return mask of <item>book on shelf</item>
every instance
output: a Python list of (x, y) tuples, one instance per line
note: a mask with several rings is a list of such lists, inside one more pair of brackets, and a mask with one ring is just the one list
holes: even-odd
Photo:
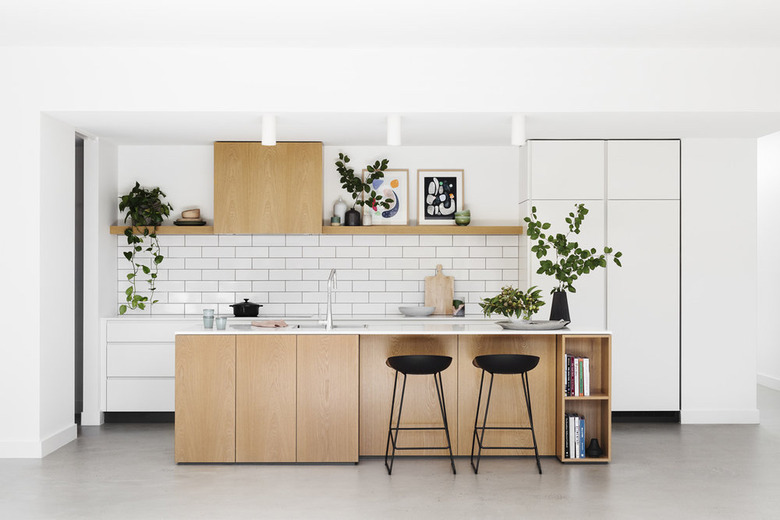
[(565, 357), (564, 369), (565, 391), (565, 396), (590, 396), (590, 371), (589, 358), (585, 357), (578, 357), (567, 354)]
[(572, 413), (565, 413), (564, 442), (564, 458), (579, 459), (585, 458), (585, 441), (586, 437), (585, 422), (585, 417)]

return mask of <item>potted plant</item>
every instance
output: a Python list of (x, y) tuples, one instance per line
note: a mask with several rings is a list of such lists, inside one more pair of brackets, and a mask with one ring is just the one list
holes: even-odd
[[(605, 247), (600, 255), (596, 248), (585, 248), (580, 246), (578, 242), (570, 240), (572, 233), (576, 235), (580, 233), (581, 225), (589, 211), (583, 203), (575, 204), (576, 212), (570, 212), (565, 220), (569, 230), (566, 234), (559, 233), (555, 234), (546, 231), (552, 227), (550, 223), (539, 221), (536, 207), (532, 207), (531, 216), (523, 218), (527, 225), (527, 234), (533, 244), (530, 249), (540, 261), (540, 267), (536, 272), (554, 277), (557, 283), (551, 292), (553, 297), (550, 320), (562, 320), (570, 321), (566, 291), (576, 293), (574, 283), (583, 275), (588, 274), (596, 269), (607, 265), (607, 255), (611, 255), (613, 248)], [(613, 261), (618, 266), (622, 266), (620, 259), (622, 252), (614, 252)], [(547, 259), (548, 255), (554, 256), (554, 260)]]
[[(157, 227), (163, 223), (165, 217), (169, 216), (172, 209), (171, 205), (162, 201), (165, 194), (157, 187), (150, 189), (142, 188), (137, 181), (130, 192), (120, 197), (119, 210), (126, 211), (124, 222), (130, 221), (130, 226), (123, 231), (131, 250), (124, 252), (124, 256), (130, 263), (133, 271), (127, 275), (129, 286), (125, 291), (127, 304), (120, 305), (118, 313), (123, 314), (129, 309), (145, 309), (148, 301), (150, 312), (153, 304), (158, 301), (153, 299), (158, 269), (164, 258), (161, 252), (158, 238), (156, 233)], [(147, 281), (151, 298), (138, 293), (137, 281), (139, 270), (150, 277)], [(137, 255), (145, 250), (150, 256), (148, 265), (139, 261)], [(134, 228), (144, 227), (141, 235), (136, 234)], [(144, 241), (147, 237), (150, 241), (149, 245), (144, 249)]]
[[(384, 198), (373, 189), (373, 182), (383, 178), (388, 165), (388, 159), (383, 159), (365, 167), (369, 174), (364, 181), (354, 174), (354, 169), (347, 167), (351, 159), (346, 155), (339, 152), (339, 158), (335, 163), (342, 187), (353, 197), (353, 207), (346, 212), (344, 224), (348, 226), (360, 225), (360, 213), (356, 209), (356, 205), (373, 207), (374, 211), (380, 206), (388, 210), (394, 201), (389, 198)], [(368, 195), (364, 198), (362, 197), (364, 193)]]
[(542, 291), (535, 286), (530, 287), (526, 292), (516, 289), (511, 286), (504, 286), (499, 294), (491, 298), (484, 298), (479, 305), (483, 310), (483, 314), (488, 317), (492, 314), (499, 314), (511, 319), (516, 318), (530, 321), (539, 308), (545, 304), (540, 295)]

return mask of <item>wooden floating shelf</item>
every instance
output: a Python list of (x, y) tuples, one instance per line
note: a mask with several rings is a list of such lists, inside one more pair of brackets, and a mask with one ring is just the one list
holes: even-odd
[(379, 226), (323, 226), (321, 234), (348, 235), (522, 235), (524, 231), (524, 226), (480, 226), (434, 225), (400, 226), (377, 225)]
[[(202, 226), (186, 226), (165, 225), (157, 227), (157, 235), (209, 235), (214, 234), (214, 227), (206, 225)], [(124, 235), (125, 229), (129, 226), (111, 226), (110, 229), (111, 234), (118, 235)], [(139, 227), (134, 228), (134, 233), (142, 235), (145, 229), (149, 229), (150, 234), (153, 228)]]
[(609, 399), (609, 396), (602, 394), (593, 394), (595, 395), (583, 396), (565, 396), (565, 400), (570, 401), (592, 401), (605, 400)]

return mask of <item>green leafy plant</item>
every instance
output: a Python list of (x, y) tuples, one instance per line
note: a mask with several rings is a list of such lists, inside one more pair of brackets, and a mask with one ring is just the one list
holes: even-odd
[(499, 314), (510, 318), (514, 316), (528, 320), (545, 304), (541, 297), (541, 290), (534, 286), (531, 287), (525, 292), (519, 289), (515, 289), (511, 286), (504, 286), (499, 294), (491, 298), (484, 298), (479, 305), (483, 310), (483, 314), (488, 317), (492, 314)]
[[(124, 219), (125, 224), (130, 219), (130, 226), (123, 231), (131, 250), (124, 252), (124, 256), (130, 263), (133, 271), (126, 276), (130, 285), (125, 291), (127, 304), (120, 305), (118, 313), (123, 314), (129, 309), (139, 309), (144, 310), (148, 304), (151, 312), (152, 305), (158, 301), (153, 299), (159, 266), (164, 258), (162, 254), (157, 235), (157, 226), (161, 225), (173, 208), (170, 204), (162, 201), (165, 194), (157, 187), (150, 189), (142, 188), (137, 181), (130, 192), (120, 197), (119, 209), (126, 212)], [(139, 270), (149, 277), (147, 283), (152, 299), (139, 293), (137, 286)], [(145, 250), (150, 256), (149, 265), (139, 262), (137, 255)], [(134, 228), (144, 227), (141, 235), (135, 233)], [(144, 248), (144, 241), (147, 237), (150, 241), (149, 245)]]
[[(527, 224), (527, 233), (531, 241), (536, 241), (530, 248), (540, 261), (540, 267), (536, 272), (554, 277), (558, 284), (551, 292), (562, 291), (576, 292), (574, 284), (580, 276), (587, 274), (598, 268), (607, 266), (607, 255), (612, 254), (613, 248), (605, 247), (600, 255), (596, 248), (581, 248), (578, 242), (570, 240), (571, 234), (578, 235), (583, 222), (589, 211), (584, 204), (575, 204), (576, 212), (570, 212), (565, 220), (569, 230), (566, 234), (559, 233), (555, 234), (546, 231), (551, 228), (551, 224), (538, 219), (536, 207), (532, 207), (531, 216), (524, 219)], [(622, 266), (620, 259), (623, 253), (618, 251), (613, 254), (613, 261), (618, 266)], [(549, 254), (554, 254), (554, 260), (546, 259)]]
[[(339, 153), (339, 158), (335, 163), (338, 174), (339, 172), (341, 185), (353, 198), (353, 203), (352, 210), (357, 205), (372, 207), (375, 211), (379, 205), (388, 210), (394, 201), (390, 198), (384, 198), (373, 189), (373, 181), (384, 178), (384, 173), (388, 166), (388, 159), (383, 159), (365, 167), (369, 174), (364, 181), (359, 177), (354, 174), (354, 169), (348, 167), (350, 159), (346, 154)], [(364, 199), (362, 196), (364, 193), (368, 195)]]

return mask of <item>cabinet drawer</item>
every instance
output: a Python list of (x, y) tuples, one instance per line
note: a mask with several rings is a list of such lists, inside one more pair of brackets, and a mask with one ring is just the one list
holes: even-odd
[(194, 317), (193, 319), (171, 320), (148, 322), (136, 320), (112, 320), (107, 322), (107, 333), (106, 340), (109, 342), (175, 342), (175, 332), (192, 328), (200, 323), (200, 317)]
[(108, 379), (107, 386), (106, 411), (126, 411), (171, 412), (175, 410), (175, 390), (174, 377), (169, 378), (136, 378)]
[(175, 373), (175, 343), (108, 343), (107, 348), (107, 376), (127, 376), (158, 377), (162, 376), (173, 377)]

